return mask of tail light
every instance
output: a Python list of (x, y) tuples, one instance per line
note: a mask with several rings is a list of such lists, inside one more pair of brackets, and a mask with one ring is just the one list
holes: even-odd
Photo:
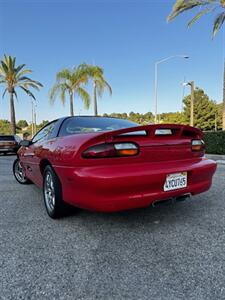
[(85, 158), (100, 158), (115, 157), (134, 156), (138, 154), (139, 153), (139, 149), (137, 144), (131, 143), (114, 143), (110, 144), (102, 144), (90, 147), (82, 153), (82, 157)]
[(205, 144), (203, 140), (199, 140), (195, 139), (197, 140), (192, 140), (191, 147), (192, 151), (204, 151), (205, 149)]

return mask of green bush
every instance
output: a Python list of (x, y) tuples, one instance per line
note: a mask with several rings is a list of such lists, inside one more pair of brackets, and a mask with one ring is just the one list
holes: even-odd
[(206, 153), (213, 154), (218, 154), (225, 155), (225, 131), (218, 131), (216, 132), (204, 132), (204, 139), (206, 146)]

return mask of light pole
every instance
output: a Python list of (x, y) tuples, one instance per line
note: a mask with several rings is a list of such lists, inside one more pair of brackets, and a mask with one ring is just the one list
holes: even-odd
[(32, 127), (32, 138), (36, 133), (36, 106), (37, 106), (33, 99), (31, 99), (32, 113), (31, 111), (32, 117), (32, 125), (31, 123)]
[(194, 92), (195, 86), (194, 81), (190, 81), (192, 82), (183, 83), (184, 86), (190, 86), (191, 88), (191, 96), (190, 111), (190, 126), (194, 126)]
[(34, 133), (35, 135), (37, 131), (37, 127), (36, 116), (36, 111), (37, 105), (38, 104), (34, 103)]
[(189, 57), (190, 56), (182, 55), (172, 55), (174, 56), (170, 56), (161, 60), (155, 62), (155, 92), (154, 91), (155, 95), (155, 124), (157, 123), (158, 105), (158, 98), (157, 100), (158, 96), (158, 65), (171, 59), (176, 58), (181, 58), (188, 59)]

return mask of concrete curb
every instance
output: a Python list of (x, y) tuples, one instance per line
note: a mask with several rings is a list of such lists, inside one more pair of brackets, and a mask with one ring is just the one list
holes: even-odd
[(208, 154), (206, 154), (206, 157), (210, 159), (214, 160), (219, 164), (224, 164), (225, 166), (225, 155)]

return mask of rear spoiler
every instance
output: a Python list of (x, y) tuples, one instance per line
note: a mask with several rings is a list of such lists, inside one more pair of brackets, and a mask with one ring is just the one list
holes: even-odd
[(169, 136), (179, 138), (183, 138), (187, 137), (192, 138), (197, 138), (201, 139), (203, 138), (203, 134), (201, 130), (187, 125), (167, 124), (155, 124), (151, 125), (148, 125), (126, 128), (118, 130), (111, 131), (104, 133), (105, 138), (106, 142), (112, 142), (114, 138), (118, 137), (122, 135), (123, 137), (127, 136), (125, 134), (129, 133), (129, 137), (132, 133), (144, 131), (146, 132), (146, 136), (153, 138), (160, 136), (162, 135), (156, 133), (158, 132), (156, 131), (164, 130), (168, 130), (172, 133), (168, 134), (162, 134), (163, 137), (164, 136)]

